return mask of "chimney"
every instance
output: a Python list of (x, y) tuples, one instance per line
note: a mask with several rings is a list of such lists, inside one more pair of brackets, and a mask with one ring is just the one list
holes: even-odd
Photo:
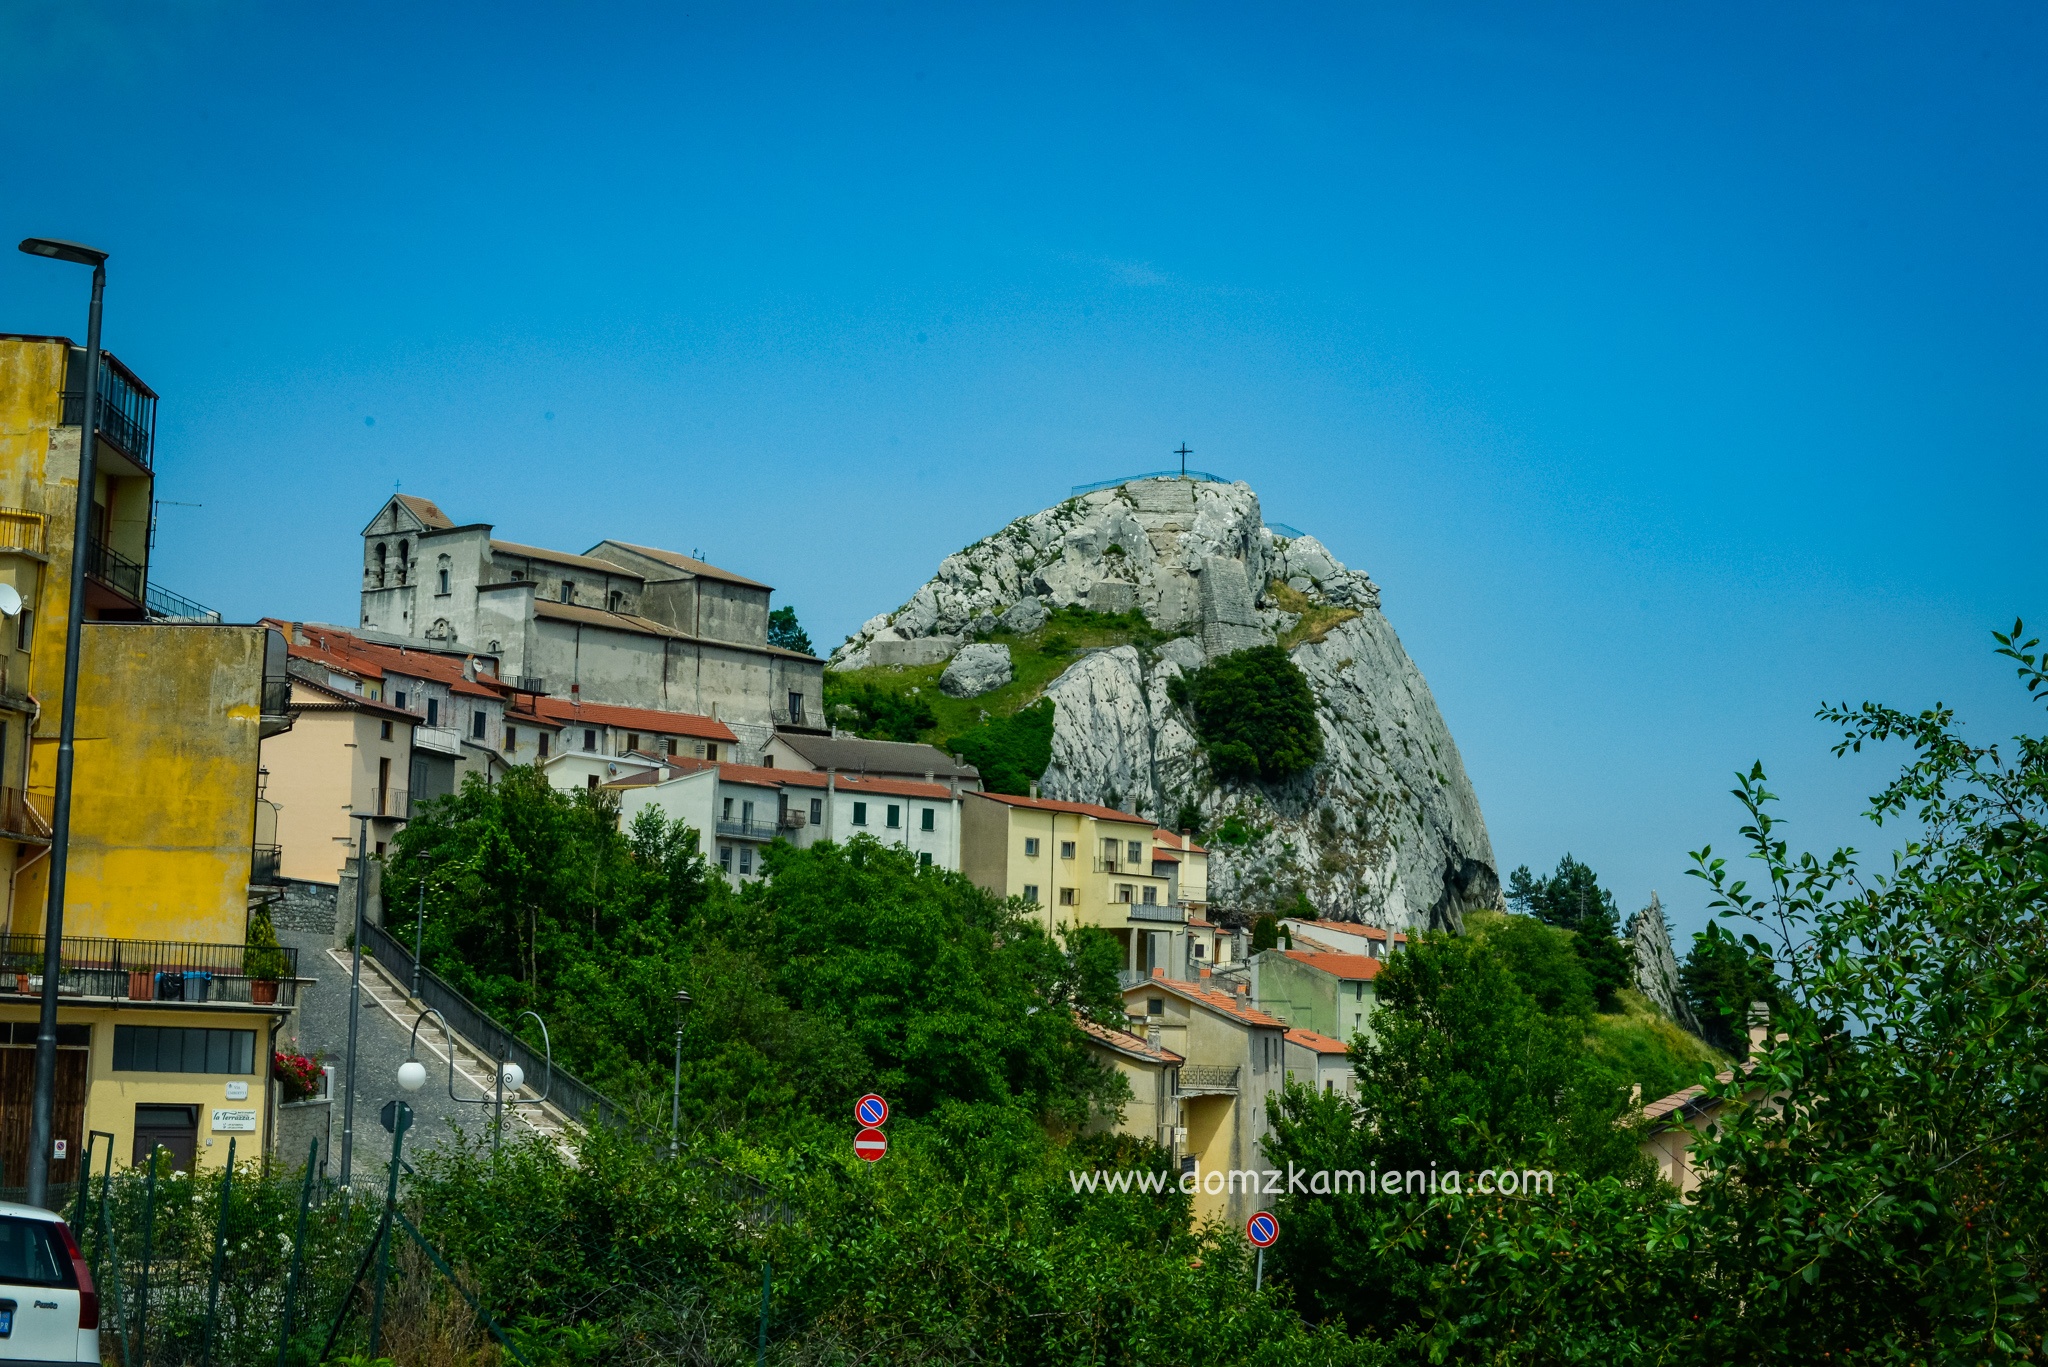
[(1148, 1048), (1155, 1052), (1159, 1051), (1161, 1047), (1162, 1029), (1157, 1023), (1150, 1023), (1146, 1029), (1146, 1039)]
[(1036, 799), (1039, 797), (1039, 786), (1036, 781), (1032, 781), (1029, 786), (1029, 794), (1031, 798)]
[(1752, 1056), (1761, 1052), (1767, 1047), (1769, 1035), (1769, 1012), (1768, 1003), (1760, 1001), (1751, 1002), (1749, 1012), (1748, 1045), (1749, 1052)]

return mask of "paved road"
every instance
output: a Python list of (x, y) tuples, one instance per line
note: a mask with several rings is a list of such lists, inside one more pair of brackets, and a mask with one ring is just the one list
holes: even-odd
[[(408, 1154), (450, 1142), (458, 1128), (473, 1139), (488, 1136), (490, 1107), (451, 1101), (448, 1092), (448, 1065), (438, 1029), (430, 1019), (420, 1030), (419, 1059), (430, 1069), (427, 1085), (415, 1094), (404, 1093), (397, 1084), (398, 1067), (407, 1059), (413, 1021), (418, 1013), (365, 956), (364, 995), (359, 1020), (354, 1137), (354, 1179), (359, 1183), (386, 1163), (392, 1140), (379, 1121), (380, 1109), (391, 1099), (404, 1098), (415, 1110), (404, 1148)], [(286, 1030), (295, 1031), (300, 1052), (316, 1054), (336, 1071), (336, 1095), (332, 1116), (332, 1143), (337, 1162), (328, 1166), (329, 1175), (338, 1177), (343, 1125), (343, 1095), (347, 1070), (350, 973), (346, 951), (330, 952), (331, 940), (325, 935), (279, 931), (280, 942), (299, 948), (300, 975), (318, 980), (301, 986), (298, 1008)], [(485, 1093), (490, 1074), (466, 1048), (458, 1046), (455, 1091), (464, 1097)], [(506, 1138), (532, 1133), (532, 1107), (508, 1113)]]

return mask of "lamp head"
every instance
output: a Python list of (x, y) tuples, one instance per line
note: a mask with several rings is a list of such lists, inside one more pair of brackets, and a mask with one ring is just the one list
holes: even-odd
[(40, 238), (28, 238), (19, 243), (19, 250), (25, 253), (94, 267), (100, 267), (108, 257), (107, 252), (85, 245), (56, 239)]
[(503, 1067), (503, 1083), (506, 1091), (517, 1092), (522, 1087), (525, 1079), (523, 1068), (515, 1062), (506, 1062)]
[(425, 1066), (417, 1061), (410, 1059), (401, 1065), (398, 1071), (397, 1079), (402, 1089), (408, 1092), (417, 1092), (423, 1087), (427, 1079), (427, 1072)]

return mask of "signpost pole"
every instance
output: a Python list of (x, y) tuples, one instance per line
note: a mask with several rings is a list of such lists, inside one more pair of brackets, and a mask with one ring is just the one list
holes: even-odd
[(1263, 1266), (1265, 1254), (1264, 1248), (1260, 1248), (1257, 1257), (1257, 1269), (1255, 1279), (1255, 1292), (1262, 1290), (1263, 1276)]

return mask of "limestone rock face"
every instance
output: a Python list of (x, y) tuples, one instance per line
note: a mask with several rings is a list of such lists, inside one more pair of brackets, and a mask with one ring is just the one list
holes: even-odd
[(954, 697), (973, 698), (1009, 683), (1014, 675), (1009, 648), (1002, 644), (977, 643), (962, 647), (942, 674), (939, 685), (942, 691)]
[(1637, 986), (1647, 998), (1669, 1017), (1695, 1034), (1701, 1033), (1701, 1026), (1682, 991), (1678, 975), (1678, 965), (1659, 898), (1653, 890), (1648, 905), (1630, 917), (1625, 934), (1632, 952)]
[[(1380, 609), (1380, 591), (1367, 576), (1342, 566), (1314, 537), (1282, 538), (1266, 529), (1255, 493), (1246, 485), (1168, 478), (1136, 481), (1076, 498), (1024, 518), (942, 562), (938, 573), (896, 612), (873, 618), (833, 654), (833, 669), (892, 663), (905, 646), (936, 637), (956, 638), (992, 621), (1020, 633), (1042, 626), (1047, 611), (1073, 606), (1115, 613), (1135, 608), (1172, 639), (1148, 649), (1126, 646), (1084, 653), (1045, 689), (1057, 705), (1051, 764), (1040, 783), (1043, 795), (1136, 811), (1172, 828), (1187, 814), (1211, 835), (1211, 915), (1228, 921), (1264, 911), (1300, 892), (1324, 915), (1404, 929), (1460, 927), (1465, 910), (1499, 903), (1499, 879), (1480, 807), (1428, 687)], [(1300, 620), (1273, 600), (1275, 583), (1305, 597), (1319, 629), (1291, 645), (1291, 656), (1314, 689), (1326, 756), (1315, 769), (1277, 785), (1216, 782), (1188, 718), (1168, 697), (1169, 681), (1233, 650), (1280, 641)]]

